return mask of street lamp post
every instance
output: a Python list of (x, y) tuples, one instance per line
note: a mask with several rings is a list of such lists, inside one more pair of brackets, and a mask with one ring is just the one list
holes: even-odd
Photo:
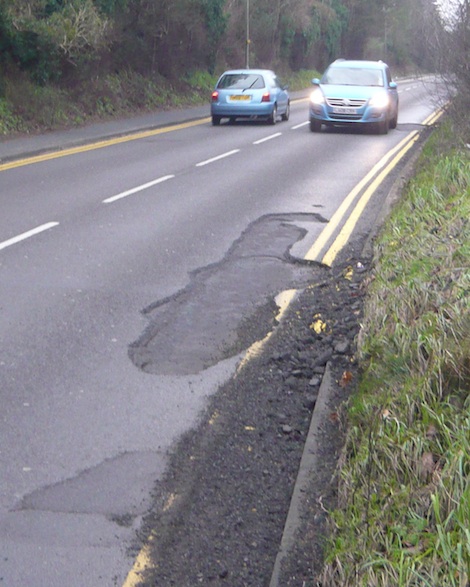
[(246, 66), (247, 70), (249, 68), (250, 54), (250, 20), (250, 13), (249, 0), (246, 0)]

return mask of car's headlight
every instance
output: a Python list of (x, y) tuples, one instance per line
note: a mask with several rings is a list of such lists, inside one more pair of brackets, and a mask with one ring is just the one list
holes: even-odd
[(311, 94), (310, 99), (311, 103), (315, 105), (319, 105), (324, 104), (325, 100), (323, 93), (320, 88), (316, 88)]
[(388, 107), (389, 105), (389, 97), (387, 93), (383, 92), (379, 92), (372, 97), (369, 102), (370, 106), (376, 108), (380, 109), (384, 109)]

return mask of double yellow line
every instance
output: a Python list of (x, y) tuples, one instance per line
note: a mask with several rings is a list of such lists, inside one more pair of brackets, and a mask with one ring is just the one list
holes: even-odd
[[(418, 131), (413, 131), (404, 138), (399, 144), (386, 154), (354, 188), (344, 200), (318, 238), (305, 256), (305, 260), (320, 261), (327, 266), (331, 266), (337, 256), (349, 239), (366, 206), (377, 189), (392, 170), (417, 141), (419, 137)], [(367, 187), (336, 237), (333, 243), (322, 258), (321, 254), (327, 244), (340, 225), (353, 203), (366, 186)], [(422, 124), (426, 126), (433, 125), (442, 115), (445, 109), (441, 108), (429, 116)]]
[(135, 133), (99, 141), (75, 147), (67, 148), (63, 150), (53, 151), (43, 154), (0, 164), (0, 171), (11, 169), (42, 162), (58, 158), (86, 152), (119, 144), (150, 137), (203, 124), (209, 122), (211, 118), (206, 118), (151, 130), (137, 132)]
[[(367, 204), (378, 187), (420, 137), (418, 131), (413, 131), (377, 163), (372, 169), (352, 190), (340, 206), (303, 259), (319, 261), (326, 265), (331, 266), (337, 256), (349, 239)], [(149, 137), (206, 123), (209, 118), (194, 121), (137, 133), (53, 152), (5, 163), (0, 165), (0, 171), (6, 170), (107, 147), (118, 144)], [(155, 538), (152, 534), (137, 556), (133, 565), (124, 582), (123, 587), (135, 587), (142, 581), (142, 573), (152, 567), (151, 558), (151, 548)], [(333, 242), (322, 257), (322, 253), (350, 209), (357, 197), (365, 189), (362, 195)], [(434, 124), (444, 113), (443, 107), (428, 117), (422, 124), (428, 126)], [(297, 292), (290, 289), (286, 294), (282, 304), (281, 313), (285, 312)], [(164, 509), (170, 509), (174, 500), (170, 498)]]
[[(348, 241), (357, 223), (367, 204), (378, 187), (392, 170), (417, 141), (419, 137), (418, 131), (413, 131), (377, 163), (374, 167), (355, 187), (346, 198), (331, 219), (314, 244), (305, 256), (305, 260), (320, 260), (323, 264), (331, 266), (337, 255)], [(156, 538), (152, 535), (139, 553), (122, 587), (136, 587), (142, 579), (142, 573), (152, 568), (151, 553), (151, 546)], [(351, 207), (357, 197), (367, 185), (368, 186), (326, 253), (321, 258), (321, 253)], [(282, 301), (278, 302), (281, 308), (278, 319), (284, 314), (297, 293), (296, 289), (285, 292)], [(242, 362), (238, 371), (253, 356), (260, 352), (262, 347), (272, 333), (254, 345), (246, 352), (246, 360)], [(421, 124), (429, 126), (435, 123), (444, 113), (444, 107), (431, 115)]]

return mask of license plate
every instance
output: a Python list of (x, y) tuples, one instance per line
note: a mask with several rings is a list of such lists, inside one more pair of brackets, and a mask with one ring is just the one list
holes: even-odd
[(251, 100), (251, 96), (249, 95), (243, 94), (245, 95), (231, 95), (230, 98), (231, 101), (247, 101)]
[(353, 108), (343, 107), (335, 107), (337, 108), (333, 108), (333, 113), (336, 114), (340, 114), (353, 115), (357, 114), (357, 109)]

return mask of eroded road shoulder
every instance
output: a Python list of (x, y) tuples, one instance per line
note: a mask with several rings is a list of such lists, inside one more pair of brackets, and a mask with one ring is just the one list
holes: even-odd
[(335, 501), (334, 473), (342, 441), (340, 405), (353, 391), (356, 377), (355, 342), (361, 316), (368, 260), (355, 258), (333, 269), (318, 268), (315, 277), (294, 302), (261, 353), (246, 364), (236, 377), (228, 382), (213, 398), (197, 429), (183, 438), (174, 451), (167, 476), (155, 489), (153, 510), (146, 519), (142, 540), (147, 541), (150, 535), (151, 566), (142, 576), (141, 586), (188, 587), (203, 586), (260, 587), (269, 585), (287, 514), (298, 469), (325, 365), (329, 363), (336, 385), (329, 407), (329, 415), (318, 432), (322, 441), (322, 464), (312, 479), (312, 487), (306, 499), (303, 523), (295, 551), (284, 563), (282, 585), (313, 585), (313, 576), (320, 567), (326, 508)]

